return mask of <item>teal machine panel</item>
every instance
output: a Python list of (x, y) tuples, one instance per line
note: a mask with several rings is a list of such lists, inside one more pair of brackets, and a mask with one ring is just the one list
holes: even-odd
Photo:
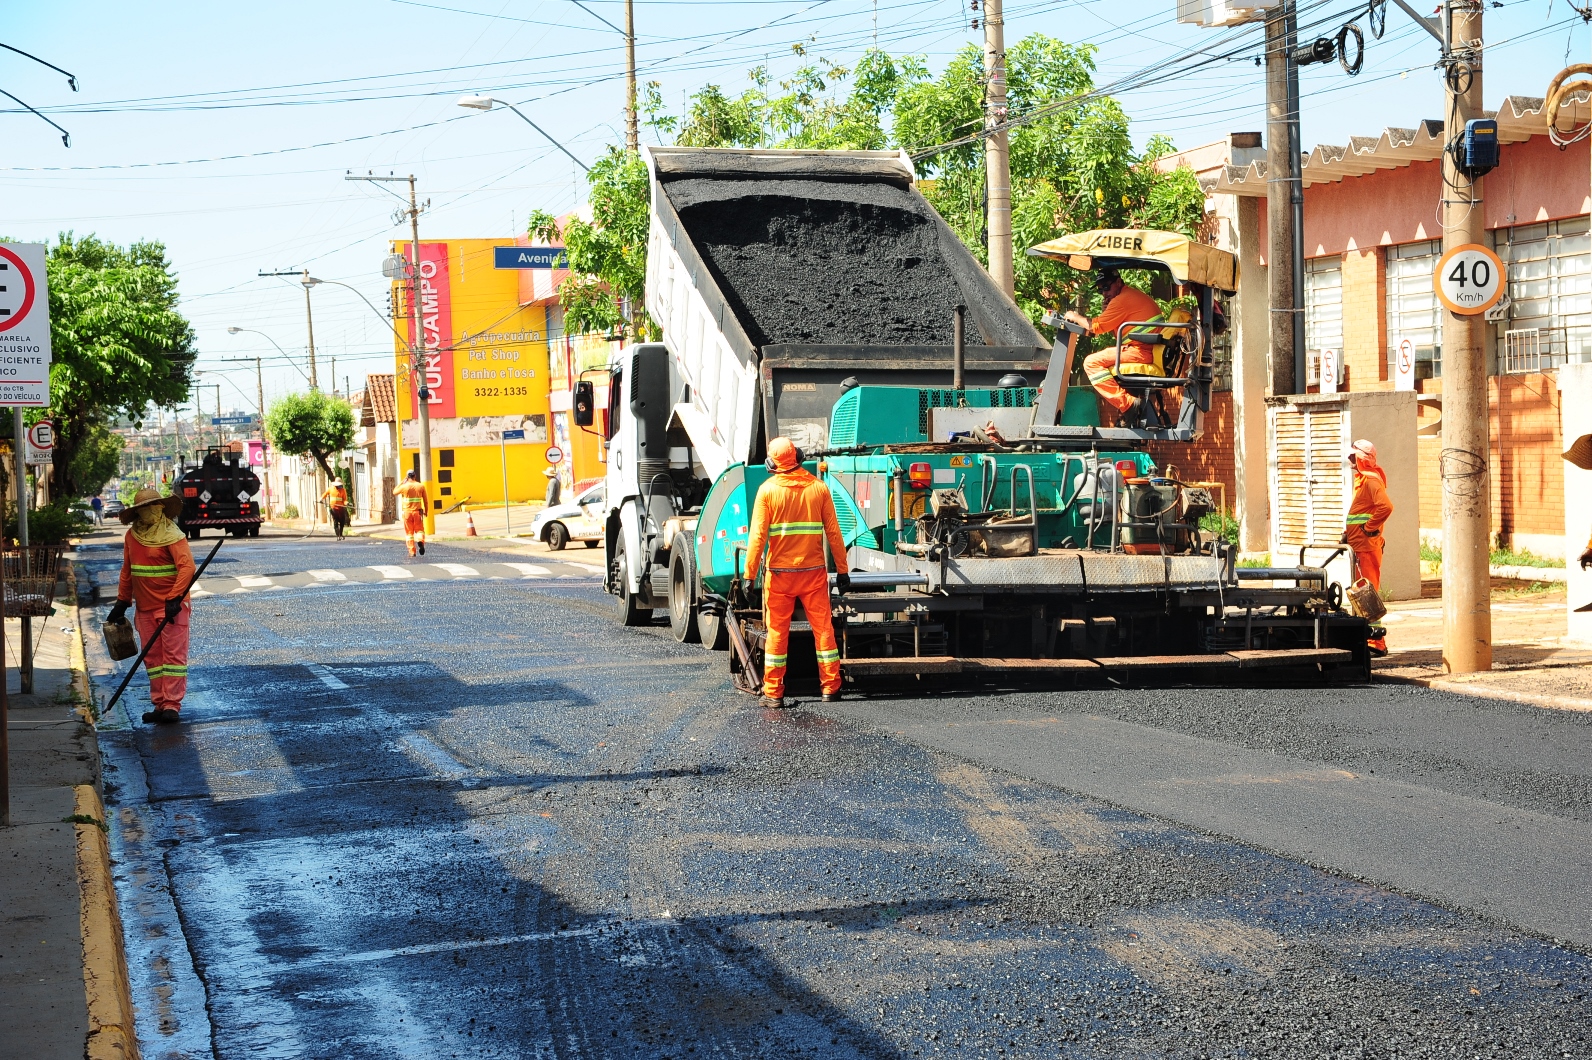
[[(833, 448), (848, 448), (860, 445), (891, 445), (929, 442), (930, 409), (963, 406), (974, 408), (1032, 408), (1037, 399), (1038, 388), (1028, 387), (954, 389), (863, 385), (848, 390), (836, 404), (832, 414), (828, 445)], [(1061, 424), (1071, 426), (1098, 426), (1098, 403), (1091, 387), (1071, 387), (1065, 396)]]

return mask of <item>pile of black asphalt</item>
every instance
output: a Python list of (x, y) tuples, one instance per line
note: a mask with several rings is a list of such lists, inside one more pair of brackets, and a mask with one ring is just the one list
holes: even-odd
[(668, 188), (683, 223), (754, 345), (780, 344), (851, 345), (949, 345), (952, 341), (952, 305), (968, 302), (941, 241), (949, 234), (925, 202), (900, 187), (806, 180), (736, 181), (695, 179), (673, 182)]

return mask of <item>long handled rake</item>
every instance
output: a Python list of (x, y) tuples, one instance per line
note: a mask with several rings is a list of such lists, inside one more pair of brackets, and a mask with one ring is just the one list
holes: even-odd
[[(163, 616), (160, 622), (147, 640), (114, 694), (104, 707), (102, 712), (108, 712), (119, 699), (149, 652), (160, 637), (164, 629), (171, 620), (169, 616)], [(226, 539), (224, 536), (218, 540), (210, 553), (196, 571), (193, 577), (178, 599), (183, 599), (197, 582)]]

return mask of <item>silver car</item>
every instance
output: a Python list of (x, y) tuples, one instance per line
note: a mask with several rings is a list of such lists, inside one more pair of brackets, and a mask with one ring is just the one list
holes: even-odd
[(532, 522), (531, 533), (536, 539), (545, 542), (551, 550), (562, 550), (572, 540), (583, 541), (588, 548), (595, 548), (603, 539), (606, 510), (604, 502), (605, 490), (601, 483), (580, 494), (572, 503), (562, 503), (543, 509)]

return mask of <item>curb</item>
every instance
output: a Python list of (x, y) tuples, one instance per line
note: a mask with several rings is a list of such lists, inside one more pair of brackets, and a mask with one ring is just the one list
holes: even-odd
[(1373, 683), (1405, 684), (1458, 694), (1513, 702), (1531, 706), (1573, 712), (1592, 712), (1592, 699), (1539, 695), (1474, 684), (1461, 677), (1410, 677), (1373, 673)]
[[(74, 814), (80, 822), (75, 824), (84, 982), (89, 1031), (85, 1041), (84, 1060), (140, 1060), (123, 932), (115, 890), (103, 802), (95, 784), (74, 787)], [(96, 729), (96, 710), (87, 671), (81, 607), (76, 608), (75, 630), (68, 647), (76, 712), (84, 724)], [(97, 823), (80, 823), (85, 817)]]

